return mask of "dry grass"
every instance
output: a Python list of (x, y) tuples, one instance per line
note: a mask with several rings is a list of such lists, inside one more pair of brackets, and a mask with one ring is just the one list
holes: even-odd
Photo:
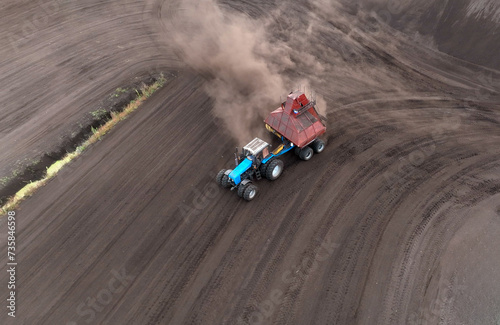
[(60, 160), (48, 167), (45, 176), (40, 180), (31, 182), (25, 186), (6, 202), (6, 204), (0, 208), (0, 215), (6, 215), (8, 211), (16, 209), (23, 200), (32, 195), (41, 187), (42, 187), (62, 169), (67, 164), (76, 158), (91, 145), (96, 143), (98, 141), (121, 121), (125, 119), (133, 112), (142, 105), (144, 101), (165, 84), (166, 80), (162, 75), (155, 83), (150, 86), (144, 87), (139, 91), (137, 91), (138, 97), (127, 105), (125, 109), (119, 113), (111, 112), (111, 119), (94, 131), (92, 135), (81, 145), (73, 152), (67, 154)]

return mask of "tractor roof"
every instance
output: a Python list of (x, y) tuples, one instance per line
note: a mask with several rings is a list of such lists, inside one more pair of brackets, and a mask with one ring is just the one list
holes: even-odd
[(248, 144), (242, 149), (247, 150), (253, 155), (255, 155), (259, 153), (267, 147), (269, 146), (269, 144), (259, 138), (255, 138)]

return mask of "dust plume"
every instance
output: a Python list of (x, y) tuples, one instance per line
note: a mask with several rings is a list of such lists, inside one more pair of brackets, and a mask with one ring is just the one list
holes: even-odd
[(209, 78), (206, 88), (207, 93), (215, 99), (214, 114), (223, 120), (231, 135), (240, 143), (248, 141), (257, 135), (258, 131), (263, 129), (262, 121), (269, 112), (279, 106), (279, 97), (286, 93), (285, 82), (279, 73), (292, 62), (271, 62), (266, 60), (264, 56), (276, 56), (280, 50), (272, 47), (269, 41), (263, 24), (236, 13), (223, 13), (216, 3), (211, 0), (203, 1), (184, 1), (184, 9), (181, 14), (183, 23), (174, 33), (175, 41), (183, 53), (185, 61), (195, 69)]
[(377, 51), (396, 51), (399, 42), (382, 27), (366, 28), (371, 17), (357, 5), (347, 4), (339, 0), (314, 0), (303, 2), (285, 1), (276, 5), (269, 5), (268, 11), (258, 13), (252, 12), (241, 13), (236, 3), (226, 2), (223, 8), (214, 0), (182, 0), (181, 10), (177, 13), (170, 32), (186, 63), (207, 77), (206, 91), (215, 101), (214, 114), (222, 120), (230, 133), (240, 145), (266, 133), (262, 122), (270, 111), (274, 110), (290, 91), (297, 89), (300, 84), (308, 96), (313, 89), (318, 100), (317, 109), (324, 115), (332, 112), (332, 108), (358, 100), (391, 95), (401, 97), (410, 87), (394, 69), (388, 69), (383, 57)]

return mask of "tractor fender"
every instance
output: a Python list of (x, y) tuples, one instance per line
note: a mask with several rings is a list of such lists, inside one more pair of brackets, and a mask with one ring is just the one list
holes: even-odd
[(249, 179), (244, 179), (246, 180), (241, 181), (241, 185), (244, 186), (248, 184), (250, 184), (253, 182)]

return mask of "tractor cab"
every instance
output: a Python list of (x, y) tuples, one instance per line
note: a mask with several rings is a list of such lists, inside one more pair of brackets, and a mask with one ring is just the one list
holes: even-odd
[(250, 143), (243, 147), (243, 156), (248, 157), (252, 156), (256, 159), (260, 160), (261, 161), (268, 156), (269, 156), (270, 152), (270, 144), (258, 138), (253, 139)]
[[(259, 138), (256, 138), (242, 148), (241, 153), (238, 153), (238, 149), (236, 150), (235, 157), (235, 166), (234, 170), (225, 170), (224, 173), (228, 177), (223, 180), (227, 180), (227, 184), (236, 187), (245, 180), (258, 179), (262, 178), (261, 174), (260, 167), (274, 155), (270, 151), (271, 145)], [(224, 175), (220, 175), (222, 181)]]

